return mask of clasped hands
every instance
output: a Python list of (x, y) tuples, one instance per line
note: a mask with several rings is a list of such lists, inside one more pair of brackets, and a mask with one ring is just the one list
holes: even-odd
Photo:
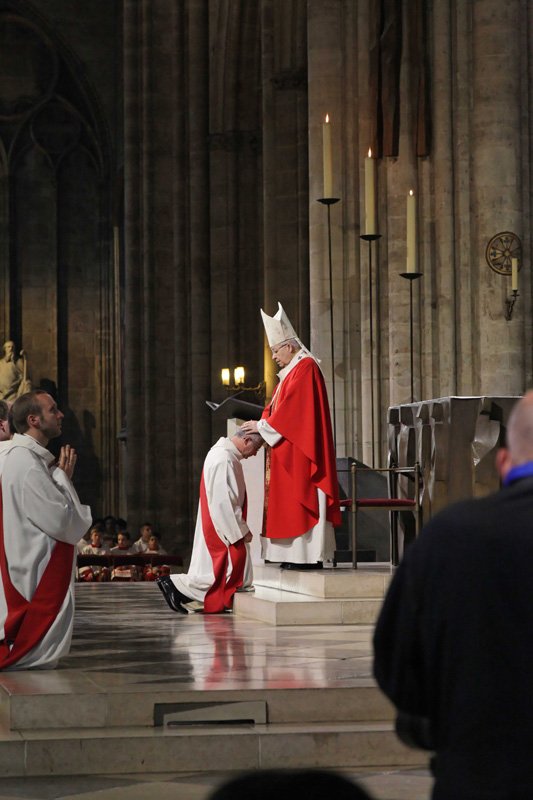
[(64, 471), (68, 478), (72, 479), (77, 459), (77, 455), (75, 450), (71, 445), (66, 445), (61, 448), (57, 462), (57, 466)]

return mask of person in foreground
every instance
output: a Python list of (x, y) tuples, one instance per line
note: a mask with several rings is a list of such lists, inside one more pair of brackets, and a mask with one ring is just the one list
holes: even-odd
[(231, 778), (220, 786), (210, 795), (209, 800), (235, 800), (239, 798), (250, 800), (308, 800), (371, 800), (371, 796), (362, 788), (340, 774), (330, 770), (312, 769), (259, 769)]
[(2, 465), (0, 529), (0, 669), (54, 668), (70, 648), (74, 611), (74, 595), (73, 591), (75, 546), (91, 523), (91, 512), (89, 506), (81, 505), (71, 480), (76, 462), (76, 452), (68, 445), (62, 447), (57, 465), (53, 456), (46, 448), (49, 440), (60, 435), (63, 415), (50, 395), (39, 389), (20, 396), (12, 407), (14, 425), (17, 431)]
[(422, 746), (435, 751), (433, 800), (501, 800), (533, 797), (533, 605), (530, 598), (533, 579), (533, 392), (529, 391), (513, 408), (507, 428), (507, 447), (498, 452), (496, 464), (504, 486), (500, 491), (482, 499), (468, 500), (448, 507), (432, 519), (415, 542), (408, 548), (388, 591), (374, 634), (374, 671), (378, 684), (399, 710), (399, 720), (411, 719), (411, 728), (424, 733)]
[(327, 394), (323, 376), (316, 360), (300, 341), (282, 306), (278, 302), (278, 311), (273, 318), (261, 312), (272, 357), (281, 369), (278, 375), (280, 381), (259, 422), (250, 421), (243, 424), (242, 429), (247, 432), (259, 432), (269, 446), (267, 450), (265, 497), (266, 522), (262, 542), (262, 554), (266, 561), (281, 562), (284, 568), (321, 568), (324, 560), (333, 558), (335, 547), (334, 527), (341, 524), (335, 454)]
[[(205, 459), (200, 486), (200, 497), (190, 565), (188, 573), (161, 577), (156, 581), (170, 607), (181, 614), (202, 609), (206, 613), (219, 613), (231, 608), (235, 592), (242, 587), (248, 553), (246, 545), (253, 538), (246, 521), (246, 491), (241, 460), (256, 455), (264, 442), (258, 434), (247, 434), (240, 431), (231, 438), (221, 437), (210, 450)], [(228, 576), (228, 569), (231, 564), (231, 571)]]

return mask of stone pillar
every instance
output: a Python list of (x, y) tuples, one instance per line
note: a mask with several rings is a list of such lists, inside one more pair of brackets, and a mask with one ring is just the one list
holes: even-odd
[(124, 4), (125, 157), (126, 353), (125, 386), (127, 423), (128, 497), (128, 522), (133, 528), (148, 517), (161, 532), (165, 543), (183, 552), (190, 538), (199, 474), (194, 474), (190, 464), (198, 465), (210, 445), (209, 414), (204, 402), (208, 397), (209, 277), (205, 200), (208, 195), (207, 176), (206, 74), (207, 28), (203, 3), (193, 0), (184, 5), (129, 1)]
[[(333, 422), (336, 417), (336, 432), (337, 455), (342, 456), (345, 452), (343, 376), (345, 369), (343, 310), (342, 302), (344, 253), (343, 229), (344, 205), (346, 195), (344, 182), (343, 113), (342, 91), (343, 85), (342, 61), (343, 47), (343, 0), (308, 0), (308, 53), (309, 93), (308, 97), (309, 133), (309, 202), (311, 349), (320, 359), (326, 382)], [(323, 173), (322, 127), (327, 113), (330, 119), (332, 144), (333, 196), (341, 199), (340, 203), (330, 206), (332, 257), (332, 298), (330, 292), (327, 213), (329, 209), (316, 201), (324, 196)], [(333, 331), (331, 324), (330, 305), (333, 300)], [(332, 335), (334, 344), (334, 351), (332, 360)]]
[[(224, 0), (209, 5), (209, 24), (212, 32), (209, 67), (210, 71), (210, 181), (209, 185), (210, 217), (211, 302), (213, 310), (213, 328), (211, 340), (211, 374), (213, 389), (220, 394), (220, 370), (224, 367), (246, 366), (249, 385), (256, 385), (263, 377), (263, 334), (259, 311), (262, 298), (262, 245), (261, 227), (262, 207), (261, 184), (260, 58), (259, 4), (237, 0), (233, 2)], [(225, 432), (223, 419), (216, 430), (220, 436)]]
[(473, 83), (471, 125), (472, 193), (472, 247), (470, 258), (472, 277), (471, 313), (473, 330), (479, 332), (479, 344), (474, 363), (473, 392), (481, 394), (517, 394), (524, 390), (523, 352), (526, 286), (526, 269), (520, 275), (522, 294), (511, 323), (507, 322), (504, 315), (506, 297), (510, 292), (510, 280), (491, 270), (485, 260), (485, 250), (490, 239), (499, 232), (510, 231), (524, 238), (522, 219), (522, 178), (523, 170), (521, 132), (521, 74), (525, 66), (522, 62), (519, 32), (522, 25), (522, 4), (517, 0), (501, 3), (496, 0), (475, 0), (472, 4), (472, 75)]
[[(288, 0), (282, 3), (271, 0), (263, 0), (261, 20), (262, 44), (263, 161), (264, 310), (271, 315), (277, 310), (277, 302), (281, 302), (303, 342), (309, 344), (309, 243), (308, 220), (307, 100), (306, 27), (306, 0)], [(271, 357), (270, 349), (266, 345), (265, 356), (265, 375), (268, 397), (273, 393), (277, 368)]]

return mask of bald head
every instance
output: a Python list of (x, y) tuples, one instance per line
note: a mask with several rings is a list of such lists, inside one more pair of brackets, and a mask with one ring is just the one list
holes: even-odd
[(507, 425), (506, 448), (502, 448), (498, 454), (496, 463), (501, 476), (504, 479), (511, 468), (533, 460), (533, 390), (530, 390), (516, 403), (511, 412)]

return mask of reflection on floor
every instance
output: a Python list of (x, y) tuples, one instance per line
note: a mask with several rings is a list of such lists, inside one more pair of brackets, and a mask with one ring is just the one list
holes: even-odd
[[(24, 739), (28, 730), (50, 727), (52, 717), (56, 726), (85, 725), (93, 731), (100, 726), (105, 737), (117, 720), (109, 718), (108, 714), (134, 714), (136, 725), (150, 725), (144, 718), (143, 699), (153, 715), (153, 698), (179, 691), (236, 691), (267, 690), (282, 694), (290, 690), (330, 690), (352, 687), (371, 687), (371, 626), (295, 626), (275, 628), (259, 622), (234, 618), (231, 614), (211, 616), (195, 615), (183, 616), (170, 612), (156, 586), (148, 584), (78, 585), (75, 632), (71, 653), (56, 672), (0, 673), (0, 688), (12, 698), (11, 727)], [(38, 800), (75, 797), (79, 800), (135, 800), (155, 795), (160, 800), (205, 800), (214, 786), (231, 776), (228, 772), (201, 772), (150, 774), (109, 775), (109, 762), (104, 770), (83, 776), (3, 777), (0, 783), (0, 800), (15, 798)], [(378, 800), (427, 800), (432, 782), (424, 769), (404, 767), (379, 770), (368, 768), (342, 771), (362, 783)], [(87, 720), (69, 718), (80, 707), (86, 708)], [(120, 740), (108, 739), (110, 761)], [(14, 733), (0, 735), (0, 741), (15, 739)], [(76, 706), (78, 699), (99, 701)], [(122, 712), (119, 707), (123, 699), (128, 707)], [(39, 715), (49, 715), (43, 722)], [(108, 706), (101, 705), (105, 696)]]

